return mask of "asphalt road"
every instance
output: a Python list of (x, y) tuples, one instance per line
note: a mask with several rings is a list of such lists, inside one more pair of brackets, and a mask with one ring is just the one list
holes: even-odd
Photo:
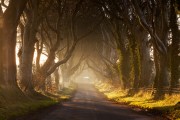
[(30, 116), (28, 118), (24, 118), (24, 120), (165, 120), (165, 119), (151, 115), (145, 114), (142, 112), (134, 110), (130, 107), (126, 105), (122, 105), (114, 103), (109, 101), (100, 93), (92, 86), (94, 85), (86, 84), (79, 84), (78, 89), (71, 101), (65, 102), (61, 104), (63, 105), (58, 105), (47, 112), (42, 113)]

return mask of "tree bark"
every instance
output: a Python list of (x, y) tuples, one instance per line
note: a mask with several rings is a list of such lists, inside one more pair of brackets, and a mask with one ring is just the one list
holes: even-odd
[(4, 13), (1, 19), (1, 31), (0, 35), (2, 48), (1, 49), (1, 54), (3, 57), (1, 60), (0, 71), (1, 69), (2, 75), (1, 74), (2, 79), (0, 81), (2, 86), (3, 85), (8, 86), (8, 85), (12, 86), (17, 87), (16, 74), (16, 58), (15, 54), (16, 42), (16, 36), (17, 32), (16, 31), (19, 20), (22, 13), (24, 9), (27, 2), (27, 0), (11, 0), (8, 7)]
[(54, 73), (55, 79), (56, 91), (57, 93), (60, 89), (59, 84), (60, 84), (60, 80), (59, 69), (57, 69)]
[[(2, 57), (3, 59), (2, 55), (3, 51), (2, 53), (3, 48), (2, 50), (3, 44), (2, 34), (3, 28), (3, 22), (2, 24), (3, 18), (3, 13), (1, 5), (0, 8), (0, 56), (1, 54), (0, 59), (0, 81), (1, 82), (2, 82), (3, 78), (3, 69), (2, 64), (3, 66), (3, 62)], [(0, 83), (0, 85), (2, 84)]]
[(130, 39), (130, 43), (131, 47), (130, 45), (131, 48), (132, 56), (131, 60), (132, 58), (132, 62), (133, 74), (133, 86), (132, 86), (134, 90), (135, 93), (137, 91), (139, 87), (140, 73), (140, 58), (139, 49), (137, 43), (138, 42), (134, 39)]
[[(159, 97), (160, 98), (164, 96), (163, 86), (164, 87), (165, 87), (167, 83), (168, 79), (167, 81), (168, 75), (167, 77), (168, 69), (168, 63), (167, 48), (168, 30), (168, 24), (167, 13), (168, 15), (167, 8), (167, 2), (160, 1), (162, 6), (156, 11), (157, 13), (157, 11), (161, 13), (159, 16), (154, 16), (152, 17), (157, 17), (159, 21), (156, 20), (156, 26), (152, 27), (149, 26), (151, 26), (146, 19), (144, 14), (142, 10), (141, 10), (137, 0), (130, 0), (130, 1), (133, 5), (135, 11), (139, 19), (139, 23), (144, 27), (144, 29), (148, 31), (152, 38), (152, 41), (154, 48), (158, 52), (159, 56), (158, 54), (159, 57), (154, 58), (156, 59), (158, 58), (158, 60), (154, 60), (159, 62), (159, 65), (156, 65), (156, 69), (159, 69), (155, 72), (159, 71), (159, 73), (156, 73), (156, 78), (155, 82), (159, 82), (157, 84), (157, 90), (155, 96)], [(158, 36), (157, 34), (158, 32)]]
[(147, 38), (148, 36), (147, 32), (143, 32), (143, 34), (140, 38), (140, 51), (141, 61), (140, 65), (141, 69), (141, 73), (139, 85), (140, 88), (147, 87), (151, 85), (152, 85), (153, 81), (153, 62), (150, 57), (150, 47), (149, 47)]
[(123, 52), (121, 51), (120, 55), (120, 59), (119, 57), (120, 61), (119, 67), (121, 79), (122, 81), (122, 85), (123, 89), (129, 89), (131, 85), (130, 82), (130, 70), (131, 72), (130, 67), (130, 55), (129, 51), (125, 52)]
[[(172, 89), (177, 87), (179, 83), (180, 75), (180, 68), (179, 70), (180, 62), (180, 56), (177, 55), (180, 53), (179, 44), (180, 46), (180, 32), (178, 28), (177, 19), (177, 15), (175, 9), (175, 0), (171, 0), (171, 7), (170, 11), (171, 9), (170, 20), (170, 26), (172, 34), (172, 38), (171, 53), (171, 76), (170, 89), (172, 90)], [(169, 91), (171, 92), (173, 91), (171, 91)]]
[[(27, 21), (26, 22), (24, 34), (23, 41), (22, 52), (21, 59), (22, 59), (20, 67), (20, 79), (21, 87), (23, 90), (25, 92), (29, 94), (33, 94), (35, 93), (33, 83), (33, 72), (32, 74), (33, 67), (33, 63), (32, 65), (34, 54), (35, 48), (35, 44), (37, 41), (36, 36), (41, 20), (42, 22), (43, 16), (47, 11), (46, 9), (41, 15), (38, 14), (40, 7), (39, 8), (40, 2), (37, 0), (32, 2), (32, 8), (28, 8), (30, 9), (30, 12), (26, 12), (27, 17)], [(48, 7), (46, 8), (49, 8), (49, 4), (51, 3), (48, 3)], [(43, 11), (46, 7), (44, 5)]]
[(22, 59), (20, 66), (20, 83), (21, 87), (24, 92), (34, 92), (33, 88), (32, 77), (32, 70), (33, 66), (32, 65), (34, 54), (34, 49), (36, 48), (34, 48), (36, 41), (36, 31), (38, 27), (39, 26), (35, 23), (37, 23), (36, 18), (31, 18), (29, 17), (27, 22), (25, 26), (24, 36), (23, 41), (24, 39), (22, 49), (21, 61)]

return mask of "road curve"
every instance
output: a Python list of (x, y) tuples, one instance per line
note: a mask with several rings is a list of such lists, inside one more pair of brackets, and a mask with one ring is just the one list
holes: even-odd
[(33, 116), (25, 119), (28, 120), (165, 120), (151, 115), (144, 115), (140, 112), (134, 111), (131, 107), (124, 105), (120, 105), (109, 101), (94, 88), (93, 85), (87, 84), (79, 84), (78, 87), (77, 91), (72, 100), (67, 102), (62, 103), (62, 104), (48, 112), (44, 113), (41, 113), (41, 115)]

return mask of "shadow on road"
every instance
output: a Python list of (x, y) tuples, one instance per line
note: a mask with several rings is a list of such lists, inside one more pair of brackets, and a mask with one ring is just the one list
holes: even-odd
[(135, 111), (130, 107), (126, 105), (123, 105), (117, 104), (107, 100), (103, 95), (96, 90), (92, 84), (87, 84), (83, 83), (79, 84), (78, 83), (78, 88), (76, 93), (72, 99), (71, 101), (65, 102), (61, 104), (63, 105), (58, 105), (49, 111), (32, 116), (26, 119), (27, 120), (165, 120), (153, 116), (151, 115), (145, 115), (140, 112)]

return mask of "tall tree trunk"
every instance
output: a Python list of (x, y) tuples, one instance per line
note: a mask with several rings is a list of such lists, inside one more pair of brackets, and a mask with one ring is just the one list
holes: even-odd
[(24, 47), (22, 54), (22, 61), (20, 67), (20, 78), (21, 76), (20, 80), (21, 86), (23, 90), (23, 91), (28, 92), (32, 91), (33, 90), (32, 77), (32, 64), (34, 52), (34, 44), (29, 44), (28, 46), (26, 45), (25, 44), (27, 44), (27, 42), (23, 42), (25, 43), (23, 44), (27, 47)]
[(21, 86), (24, 92), (31, 95), (36, 94), (35, 90), (34, 92), (33, 79), (33, 63), (32, 65), (34, 54), (35, 48), (34, 48), (36, 41), (37, 43), (36, 34), (41, 20), (41, 16), (39, 14), (38, 16), (39, 1), (37, 0), (32, 2), (33, 5), (31, 9), (31, 13), (26, 12), (27, 18), (26, 24), (24, 29), (23, 40), (22, 53), (21, 58), (20, 73), (20, 80)]
[[(3, 48), (2, 50), (3, 44), (3, 40), (2, 35), (3, 27), (1, 22), (0, 25), (0, 56), (1, 54), (0, 59), (0, 86), (3, 79), (3, 69), (2, 64), (3, 66), (3, 62), (2, 57), (3, 59), (2, 55), (3, 51), (2, 52)], [(0, 10), (0, 21), (3, 21), (3, 16), (2, 7)]]
[(139, 49), (137, 43), (138, 42), (134, 40), (136, 39), (131, 39), (130, 42), (132, 54), (132, 61), (133, 75), (133, 88), (135, 93), (137, 91), (139, 86), (140, 72), (140, 62)]
[(153, 70), (152, 72), (153, 68), (153, 62), (150, 57), (150, 47), (148, 45), (148, 36), (147, 32), (144, 31), (142, 36), (139, 37), (141, 38), (139, 38), (141, 42), (140, 43), (140, 60), (141, 58), (140, 62), (141, 72), (139, 86), (139, 87), (143, 88), (144, 86), (145, 88), (151, 85), (152, 85), (153, 81)]
[(159, 79), (159, 83), (158, 90), (160, 90), (160, 95), (165, 93), (164, 90), (165, 87), (168, 86), (168, 77), (169, 79), (168, 74), (168, 62), (166, 56), (160, 56), (160, 70)]
[(171, 0), (171, 9), (170, 22), (170, 26), (172, 34), (172, 38), (171, 53), (171, 80), (170, 85), (171, 91), (174, 87), (175, 89), (179, 83), (180, 75), (180, 68), (179, 70), (180, 62), (180, 56), (177, 55), (180, 53), (179, 44), (180, 46), (180, 32), (178, 28), (177, 19), (177, 15), (175, 11), (175, 0)]
[(1, 75), (2, 79), (0, 80), (1, 84), (1, 85), (8, 86), (13, 86), (17, 88), (16, 73), (16, 58), (15, 54), (16, 42), (16, 35), (17, 31), (16, 31), (19, 20), (22, 13), (26, 4), (27, 0), (22, 0), (24, 1), (18, 0), (11, 0), (8, 7), (4, 13), (3, 14), (1, 20), (0, 36), (1, 40), (0, 39), (1, 45), (1, 56), (3, 56), (3, 58), (1, 58), (0, 65)]
[[(15, 56), (16, 52), (15, 54), (16, 38), (16, 29), (11, 29), (5, 28), (3, 31), (3, 45), (2, 50), (3, 48), (3, 55), (2, 53), (3, 59), (3, 77), (5, 84), (5, 85), (9, 85), (11, 86), (15, 85), (15, 86), (17, 85), (16, 76), (16, 58)], [(9, 28), (11, 28), (10, 26)]]
[[(159, 79), (159, 70), (160, 72), (159, 67), (159, 60), (158, 62), (159, 57), (157, 52), (158, 51), (154, 49), (153, 53), (154, 51), (154, 55), (155, 69), (155, 74), (156, 72), (153, 84), (153, 88), (156, 90), (158, 87), (159, 81), (158, 83)], [(155, 93), (155, 91), (153, 91), (153, 96)]]
[(35, 29), (38, 28), (32, 25), (36, 25), (30, 20), (32, 18), (30, 18), (25, 26), (24, 38), (22, 49), (21, 61), (20, 68), (20, 79), (21, 87), (23, 90), (23, 91), (28, 93), (29, 91), (29, 93), (34, 92), (33, 88), (32, 79), (32, 66), (34, 51), (35, 48), (34, 47), (36, 41), (35, 40), (35, 32), (36, 34)]
[[(156, 64), (157, 69), (159, 69), (155, 72), (157, 72), (158, 70), (159, 74), (156, 73), (156, 77), (157, 79), (154, 81), (158, 82), (157, 90), (155, 96), (160, 97), (160, 98), (164, 96), (164, 93), (162, 89), (166, 84), (168, 76), (167, 77), (168, 69), (168, 64), (167, 49), (168, 31), (169, 31), (168, 26), (168, 18), (167, 20), (168, 13), (167, 8), (168, 10), (168, 2), (160, 1), (161, 5), (162, 6), (155, 10), (157, 11), (156, 12), (162, 13), (159, 16), (153, 15), (154, 18), (156, 18), (155, 21), (155, 26), (151, 27), (149, 26), (151, 26), (147, 20), (144, 16), (144, 14), (139, 5), (137, 0), (131, 0), (131, 2), (133, 5), (135, 11), (139, 19), (140, 24), (148, 31), (152, 38), (152, 42), (155, 49), (158, 51), (159, 57), (155, 57), (160, 59), (154, 60), (157, 62), (158, 60), (159, 64), (159, 65)], [(159, 33), (156, 33), (157, 32)]]
[(164, 88), (168, 86), (168, 77), (169, 79), (168, 72), (168, 59), (166, 55), (158, 54), (156, 50), (154, 50), (154, 58), (155, 62), (156, 74), (154, 81), (154, 85), (153, 86), (156, 90), (154, 94), (154, 98), (156, 99), (160, 99), (164, 98), (165, 93)]
[(122, 81), (122, 85), (123, 89), (127, 89), (130, 88), (131, 84), (130, 86), (130, 70), (131, 72), (130, 67), (130, 55), (129, 51), (125, 52), (121, 52), (120, 55), (120, 59), (119, 57), (120, 61), (119, 68), (120, 72), (120, 76)]
[(58, 69), (54, 72), (55, 80), (56, 90), (58, 93), (59, 89), (59, 81), (60, 77), (59, 73), (59, 69), (57, 68)]
[[(159, 99), (163, 98), (165, 93), (164, 88), (167, 87), (168, 87), (169, 83), (169, 79), (168, 72), (169, 74), (168, 67), (168, 55), (166, 54), (159, 54), (159, 60), (158, 58), (159, 64), (159, 74), (158, 76), (159, 78), (157, 90), (155, 96), (155, 98), (161, 98)], [(169, 32), (168, 21), (167, 13), (168, 15), (167, 6), (167, 2), (161, 1), (162, 2), (162, 6), (160, 18), (162, 26), (159, 27), (159, 33), (158, 33), (161, 40), (164, 45), (164, 46), (168, 51), (167, 47), (168, 49), (168, 36)], [(156, 30), (158, 30), (157, 27)], [(158, 24), (157, 22), (156, 24)]]

